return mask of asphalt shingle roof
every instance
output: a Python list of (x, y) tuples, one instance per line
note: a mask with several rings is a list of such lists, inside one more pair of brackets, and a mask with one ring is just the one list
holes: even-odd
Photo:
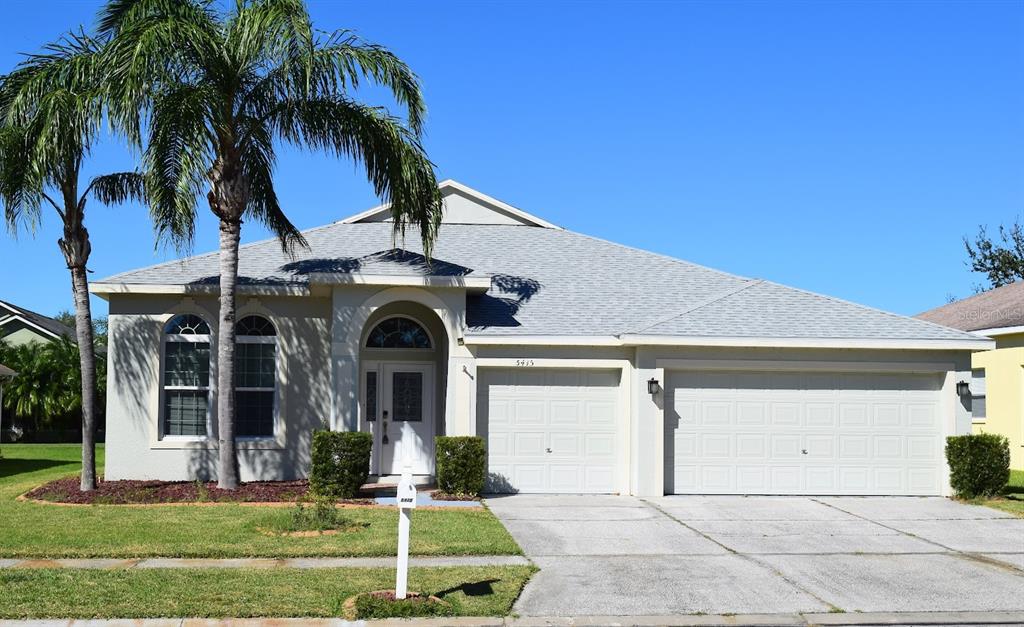
[(0, 300), (0, 304), (34, 324), (44, 329), (57, 336), (62, 336), (75, 341), (76, 337), (75, 330), (54, 319), (24, 308), (20, 307), (9, 302)]
[(1024, 280), (1013, 283), (918, 314), (916, 318), (966, 331), (1024, 326)]
[[(400, 274), (491, 277), (491, 288), (484, 294), (467, 296), (467, 322), (473, 335), (610, 335), (629, 334), (716, 337), (730, 336), (776, 338), (867, 338), (949, 340), (978, 339), (960, 331), (764, 281), (756, 281), (654, 253), (639, 250), (565, 230), (526, 226), (483, 224), (442, 224), (429, 269), (423, 259), (417, 232), (410, 230), (404, 242), (394, 242), (390, 223), (372, 222), (350, 224), (336, 223), (304, 232), (311, 247), (290, 260), (274, 240), (242, 246), (238, 270), (244, 283), (305, 284), (314, 272), (360, 272), (366, 274)], [(216, 282), (218, 268), (216, 252), (116, 275), (101, 282), (135, 284), (179, 284)]]

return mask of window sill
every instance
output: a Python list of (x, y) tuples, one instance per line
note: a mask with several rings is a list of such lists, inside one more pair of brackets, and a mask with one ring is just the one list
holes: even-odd
[(236, 448), (239, 450), (268, 450), (285, 449), (285, 444), (283, 438), (275, 437), (248, 437), (246, 438), (236, 438)]
[(201, 449), (216, 448), (216, 442), (207, 437), (197, 437), (193, 438), (181, 436), (167, 436), (150, 444), (152, 449), (184, 449), (188, 450)]
[[(183, 439), (164, 439), (151, 443), (150, 450), (216, 450), (220, 448), (216, 439), (210, 438)], [(283, 437), (268, 437), (266, 438), (236, 438), (236, 450), (281, 450), (286, 448)]]
[(972, 424), (986, 424), (987, 420), (986, 418), (973, 418), (972, 416)]

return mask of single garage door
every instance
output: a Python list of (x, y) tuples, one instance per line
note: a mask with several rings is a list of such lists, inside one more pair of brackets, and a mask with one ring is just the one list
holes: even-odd
[(489, 458), (489, 492), (557, 493), (612, 493), (618, 490), (619, 371), (521, 368), (517, 369), (482, 369), (478, 391), (478, 433), (486, 436)]
[(810, 494), (939, 495), (944, 467), (939, 375), (898, 374), (675, 372), (667, 374), (665, 424), (666, 492), (685, 494)]

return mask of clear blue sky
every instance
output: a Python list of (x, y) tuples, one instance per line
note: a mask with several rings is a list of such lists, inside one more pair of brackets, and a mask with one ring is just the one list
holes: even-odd
[[(322, 29), (348, 28), (399, 53), (423, 79), (429, 110), (426, 144), (442, 178), (453, 178), (568, 228), (748, 276), (763, 278), (910, 315), (970, 293), (983, 278), (968, 271), (961, 239), (982, 225), (1011, 221), (1024, 210), (1024, 2), (650, 2), (646, 3), (518, 2), (403, 3), (312, 1), (315, 24)], [(378, 203), (354, 166), (314, 154), (288, 153), (282, 159), (275, 183), (287, 212), (303, 229), (327, 223)], [(56, 246), (58, 223), (49, 213), (37, 238), (0, 236), (1, 297), (48, 314), (71, 305), (69, 280)], [(156, 249), (145, 211), (139, 207), (106, 208), (94, 203), (87, 219), (93, 240), (92, 277), (98, 278), (177, 256), (173, 250)], [(12, 68), (19, 57), (72, 26), (91, 24), (98, 1), (6, 0), (0, 30), (0, 73)], [(115, 143), (97, 149), (87, 168), (90, 174), (133, 167), (132, 157)], [(216, 225), (203, 205), (194, 252), (216, 249)], [(242, 235), (247, 242), (265, 237), (266, 232), (247, 224)]]

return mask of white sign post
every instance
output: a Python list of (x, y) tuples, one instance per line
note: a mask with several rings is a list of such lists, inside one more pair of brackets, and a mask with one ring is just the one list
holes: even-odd
[(406, 599), (407, 593), (409, 540), (411, 517), (411, 510), (416, 507), (416, 488), (414, 483), (410, 465), (406, 464), (403, 470), (397, 491), (397, 502), (399, 509), (398, 544), (396, 582), (396, 599)]

